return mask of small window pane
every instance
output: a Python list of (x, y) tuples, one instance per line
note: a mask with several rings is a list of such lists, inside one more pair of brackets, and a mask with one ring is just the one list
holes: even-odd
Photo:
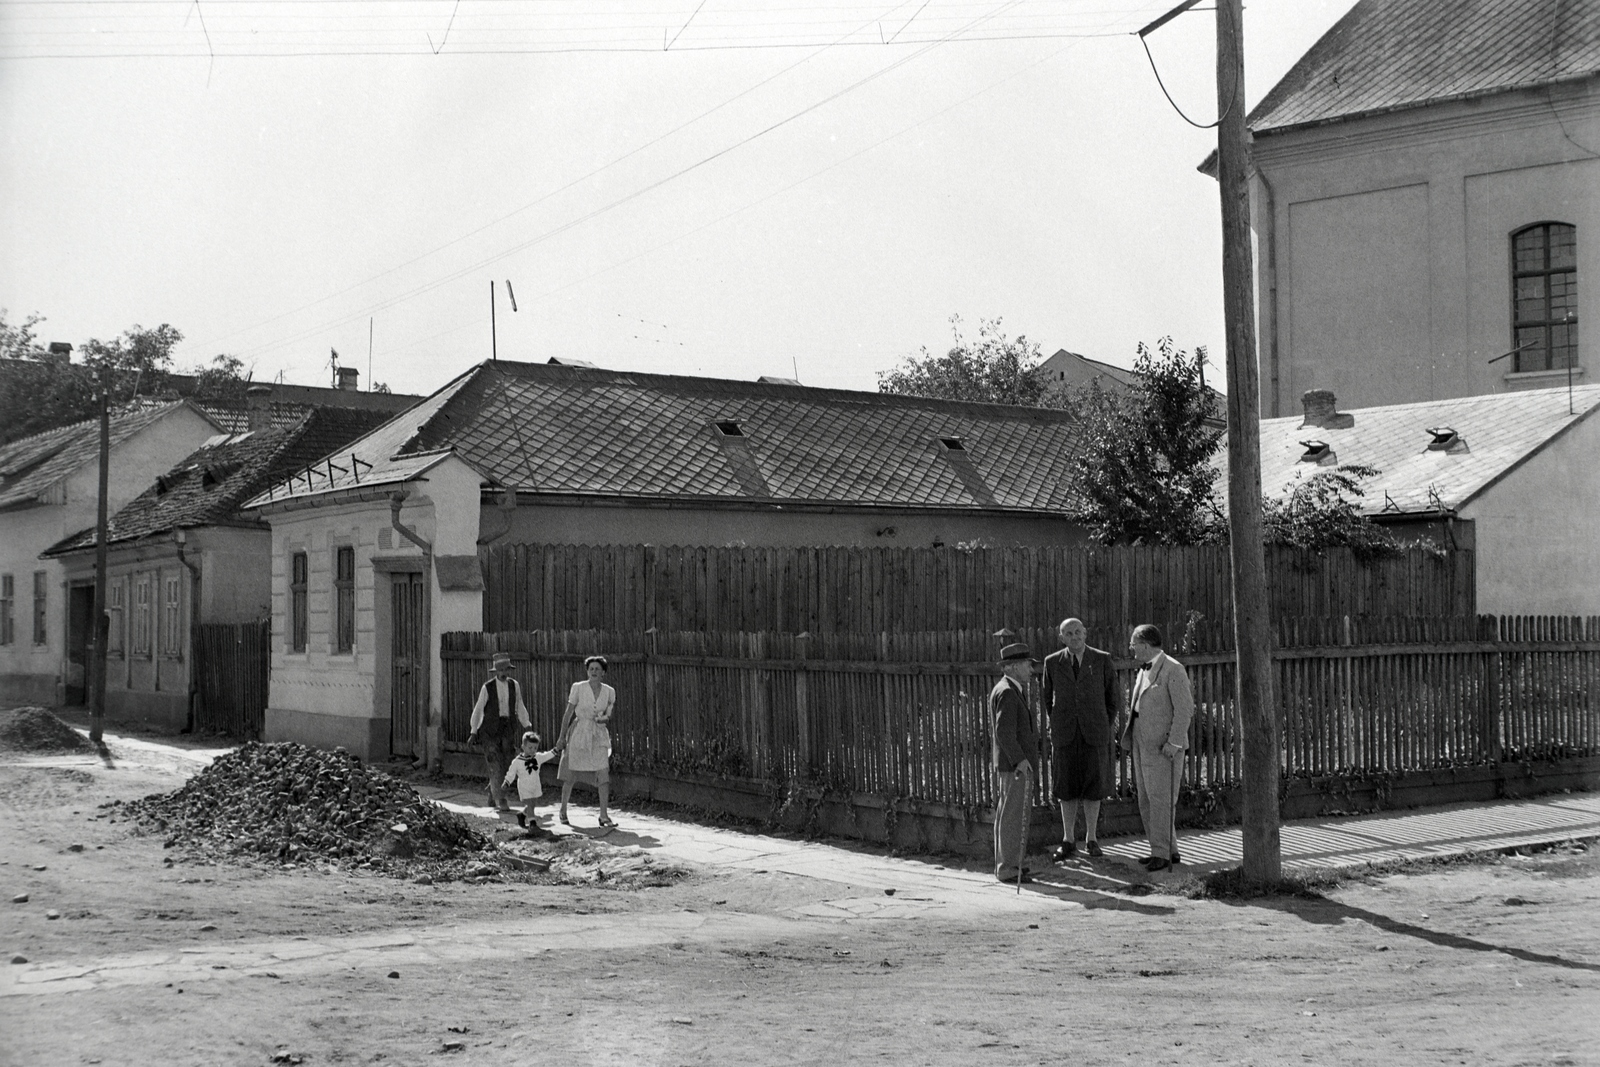
[(1550, 246), (1549, 259), (1549, 266), (1551, 270), (1574, 269), (1576, 265), (1576, 236), (1575, 227), (1558, 225), (1550, 227), (1549, 242)]

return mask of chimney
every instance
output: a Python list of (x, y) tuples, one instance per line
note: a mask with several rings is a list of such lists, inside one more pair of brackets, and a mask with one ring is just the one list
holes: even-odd
[(71, 360), (72, 344), (65, 342), (51, 342), (48, 347), (48, 356), (50, 361), (59, 364), (69, 364)]
[(337, 388), (346, 391), (359, 391), (358, 379), (359, 375), (359, 369), (351, 367), (338, 367), (337, 372)]
[(1321, 389), (1314, 389), (1303, 392), (1302, 399), (1304, 414), (1301, 429), (1312, 427), (1325, 428), (1348, 428), (1354, 425), (1354, 415), (1337, 412), (1336, 396), (1331, 390)]
[(249, 429), (252, 432), (270, 429), (272, 425), (271, 399), (272, 391), (271, 385), (260, 383), (253, 383), (246, 388), (246, 399)]

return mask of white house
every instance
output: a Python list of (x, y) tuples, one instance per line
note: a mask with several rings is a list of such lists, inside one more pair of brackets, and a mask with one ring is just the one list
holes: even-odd
[(1587, 375), (1578, 323), (1600, 320), (1600, 37), (1600, 0), (1360, 0), (1262, 100), (1249, 116), (1254, 172), (1251, 185), (1263, 416), (1289, 416), (1306, 390), (1327, 388), (1354, 407), (1547, 387)]
[(1335, 395), (1325, 391), (1308, 392), (1301, 415), (1262, 420), (1262, 491), (1280, 497), (1315, 473), (1351, 463), (1377, 468), (1380, 474), (1364, 483), (1363, 511), (1378, 521), (1412, 527), (1431, 524), (1463, 547), (1475, 548), (1477, 607), (1483, 614), (1600, 615), (1600, 539), (1593, 530), (1600, 511), (1600, 384), (1564, 389), (1547, 389), (1338, 410)]
[[(95, 524), (97, 511), (99, 422), (93, 419), (0, 445), (0, 702), (52, 704), (82, 700), (89, 625), (93, 610), (92, 582), (68, 584), (62, 563), (39, 555), (65, 537)], [(219, 427), (190, 401), (132, 405), (113, 415), (110, 434), (109, 507), (119, 509), (163, 473), (218, 432)]]

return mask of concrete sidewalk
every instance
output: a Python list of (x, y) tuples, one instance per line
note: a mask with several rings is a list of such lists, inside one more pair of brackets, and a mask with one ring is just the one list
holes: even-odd
[[(835, 839), (815, 841), (718, 828), (613, 809), (619, 828), (604, 839), (618, 845), (658, 849), (674, 859), (714, 867), (761, 872), (779, 872), (839, 883), (854, 892), (869, 892), (870, 913), (881, 917), (927, 904), (971, 902), (975, 893), (991, 901), (1004, 891), (981, 860), (892, 857), (874, 846)], [(1356, 868), (1398, 860), (1436, 858), (1600, 836), (1600, 794), (1556, 794), (1543, 798), (1476, 805), (1463, 805), (1285, 823), (1281, 836), (1285, 872), (1298, 874)], [(1232, 826), (1221, 830), (1179, 832), (1183, 864), (1174, 871), (1151, 876), (1136, 862), (1148, 853), (1143, 838), (1106, 839), (1103, 859), (1091, 860), (1081, 854), (1066, 865), (1050, 865), (1045, 857), (1034, 857), (1038, 890), (1115, 890), (1139, 882), (1164, 882), (1237, 865), (1241, 862), (1241, 830)], [(494, 818), (482, 789), (419, 787), (420, 792), (459, 813)], [(544, 821), (557, 831), (600, 836), (594, 808), (573, 803), (571, 830), (555, 823), (553, 805)], [(861, 916), (855, 897), (822, 905), (822, 910)]]

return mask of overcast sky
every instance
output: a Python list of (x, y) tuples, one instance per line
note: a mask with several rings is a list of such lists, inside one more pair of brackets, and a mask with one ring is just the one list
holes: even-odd
[[(374, 377), (401, 392), (427, 393), (491, 352), (490, 280), (497, 282), (498, 354), (511, 359), (579, 358), (610, 368), (742, 378), (798, 375), (806, 384), (872, 390), (877, 374), (920, 347), (947, 348), (950, 316), (1003, 319), (1006, 332), (1127, 365), (1139, 340), (1208, 345), (1220, 364), (1223, 344), (1217, 188), (1194, 168), (1214, 145), (1214, 131), (1189, 127), (1165, 100), (1133, 31), (1172, 4), (1118, 0), (809, 0), (565, 0), (301, 0), (0, 0), (0, 301), (10, 323), (38, 311), (41, 341), (110, 337), (135, 324), (172, 323), (184, 332), (180, 366), (236, 353), (262, 378), (325, 385), (331, 348), (366, 377), (370, 334)], [(1254, 104), (1354, 0), (1255, 0), (1246, 9), (1247, 97)], [(1172, 96), (1199, 122), (1215, 118), (1214, 15), (1207, 4), (1152, 34), (1150, 46)]]

